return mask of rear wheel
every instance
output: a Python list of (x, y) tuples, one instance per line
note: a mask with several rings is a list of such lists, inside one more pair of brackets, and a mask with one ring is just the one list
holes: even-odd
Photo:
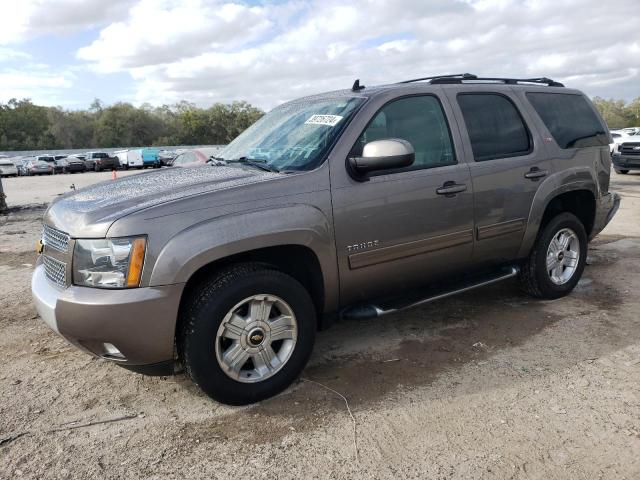
[(240, 405), (255, 402), (272, 396), (287, 388), (300, 373), (308, 361), (314, 343), (316, 326), (316, 312), (309, 294), (297, 280), (283, 273), (258, 264), (241, 264), (224, 271), (194, 289), (181, 312), (179, 339), (179, 353), (189, 377), (211, 398), (227, 404)]
[(616, 173), (621, 174), (628, 174), (629, 172), (629, 170), (627, 169), (614, 169)]
[(524, 290), (531, 295), (539, 298), (548, 299), (560, 298), (570, 293), (578, 282), (581, 276), (585, 266), (588, 246), (587, 235), (583, 225), (577, 217), (570, 213), (562, 213), (553, 218), (539, 233), (537, 240), (527, 260), (523, 263), (520, 275), (521, 284)]

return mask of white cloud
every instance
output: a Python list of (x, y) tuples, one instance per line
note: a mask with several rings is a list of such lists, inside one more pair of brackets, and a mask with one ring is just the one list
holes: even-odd
[(88, 28), (100, 24), (107, 24), (125, 15), (129, 6), (133, 4), (135, 0), (0, 0), (0, 12), (2, 12), (2, 23), (0, 27), (0, 45), (18, 43), (34, 36), (38, 36), (49, 33), (67, 34), (77, 30)]
[[(257, 8), (240, 3), (196, 0), (154, 2), (143, 0), (131, 9), (128, 19), (105, 28), (98, 39), (78, 52), (78, 56), (103, 72), (129, 71), (136, 84), (136, 100), (157, 103), (185, 99), (203, 104), (243, 98), (267, 108), (292, 97), (324, 90), (348, 87), (357, 76), (366, 84), (384, 83), (429, 74), (469, 71), (486, 75), (554, 76), (571, 80), (570, 85), (600, 93), (605, 85), (614, 97), (616, 81), (626, 84), (624, 96), (630, 91), (629, 83), (638, 81), (637, 71), (640, 66), (637, 4), (636, 0), (620, 0), (615, 11), (630, 13), (617, 16), (613, 27), (610, 8), (598, 0), (583, 1), (578, 9), (571, 0), (440, 0), (425, 2), (406, 0), (362, 0), (352, 5), (336, 0), (302, 2), (294, 0), (278, 5), (266, 3)], [(164, 35), (145, 35), (145, 25), (155, 24)]]
[(6, 102), (12, 98), (22, 99), (23, 98), (29, 98), (38, 104), (45, 105), (55, 105), (67, 103), (64, 96), (60, 94), (73, 86), (74, 74), (68, 71), (52, 73), (46, 66), (40, 65), (31, 65), (20, 70), (12, 69), (5, 69), (0, 72), (0, 102)]
[(4, 19), (0, 35), (0, 45), (43, 32), (65, 32), (101, 25), (98, 36), (77, 49), (77, 60), (101, 75), (124, 72), (131, 76), (134, 94), (126, 100), (160, 104), (184, 99), (204, 105), (217, 101), (244, 99), (266, 108), (301, 95), (350, 86), (356, 77), (366, 85), (385, 83), (432, 74), (468, 72), (492, 76), (550, 76), (594, 95), (630, 98), (640, 96), (640, 11), (637, 0), (617, 0), (615, 8), (599, 0), (366, 0), (350, 3), (339, 0), (285, 0), (280, 2), (231, 0), (0, 0)]

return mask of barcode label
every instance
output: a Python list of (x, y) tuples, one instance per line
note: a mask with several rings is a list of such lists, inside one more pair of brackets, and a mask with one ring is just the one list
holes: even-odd
[(342, 120), (343, 116), (333, 115), (329, 115), (313, 114), (304, 124), (319, 125), (325, 125), (333, 127)]

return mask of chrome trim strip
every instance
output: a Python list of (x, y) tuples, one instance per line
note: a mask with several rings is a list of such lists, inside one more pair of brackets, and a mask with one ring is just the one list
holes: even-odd
[(425, 239), (404, 243), (363, 252), (354, 253), (348, 257), (350, 269), (356, 269), (426, 253), (444, 249), (473, 242), (473, 230), (466, 230), (458, 232), (432, 237)]
[(521, 232), (524, 232), (525, 224), (525, 219), (521, 218), (512, 220), (489, 225), (477, 227), (477, 240), (483, 240), (503, 235)]

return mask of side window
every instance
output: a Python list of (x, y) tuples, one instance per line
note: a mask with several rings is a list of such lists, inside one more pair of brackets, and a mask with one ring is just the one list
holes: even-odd
[(413, 96), (396, 100), (381, 108), (361, 135), (352, 151), (352, 155), (356, 156), (361, 154), (365, 144), (372, 141), (393, 138), (399, 138), (409, 141), (415, 150), (415, 163), (405, 170), (437, 167), (456, 164), (450, 133), (447, 122), (439, 100), (433, 96)]
[(604, 127), (590, 106), (582, 95), (547, 93), (537, 93), (529, 92), (526, 96), (561, 149), (609, 145), (609, 141)]
[(529, 133), (521, 116), (515, 106), (508, 98), (498, 94), (472, 93), (464, 93), (458, 95), (457, 99), (466, 125), (472, 148), (475, 161), (483, 161), (523, 155), (531, 151), (531, 142)]

